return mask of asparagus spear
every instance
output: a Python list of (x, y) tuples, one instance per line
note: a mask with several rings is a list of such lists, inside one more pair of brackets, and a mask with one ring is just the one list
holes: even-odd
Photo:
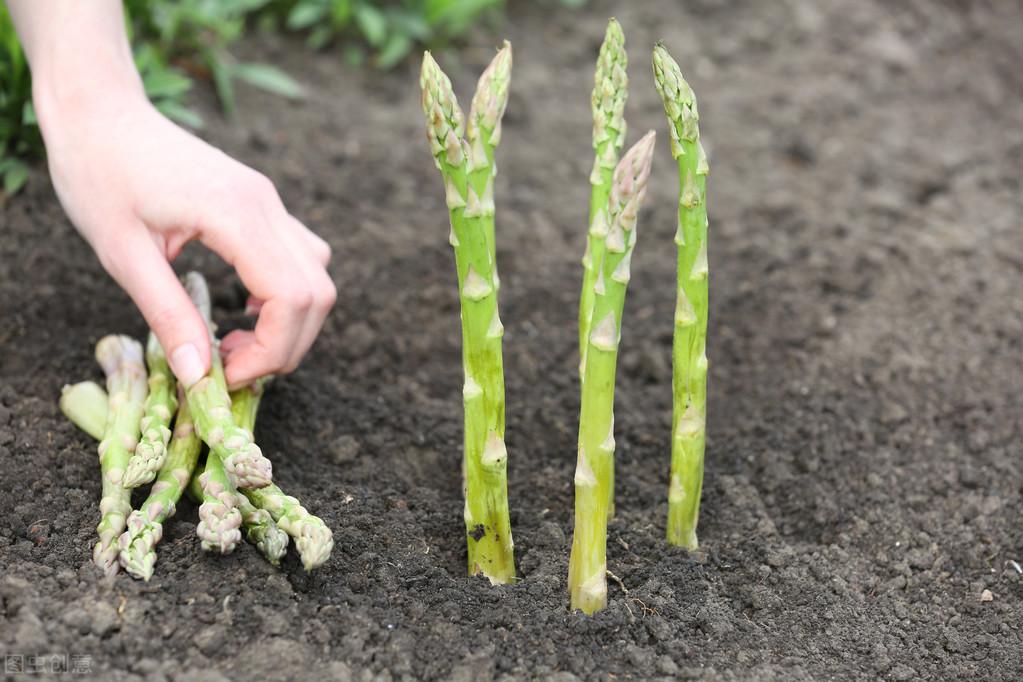
[(240, 527), (242, 520), (237, 501), (238, 492), (229, 479), (220, 456), (212, 449), (208, 452), (204, 471), (198, 478), (203, 494), (199, 512), (200, 520), (196, 530), (205, 551), (216, 551), (222, 554), (231, 553), (241, 539)]
[(422, 102), (427, 122), (427, 139), (445, 184), (451, 227), (450, 243), (454, 248), (461, 304), (464, 379), (464, 436), (463, 465), (469, 574), (484, 573), (494, 584), (513, 581), (515, 570), (507, 491), (507, 453), (504, 440), (505, 414), (502, 348), (503, 327), (498, 312), (494, 230), (493, 182), (496, 171), (492, 151), (500, 140), (501, 120), (507, 101), (512, 55), (507, 42), (481, 77), (471, 110), (470, 133), (472, 145), (462, 139), (465, 130), (464, 117), (448, 79), (429, 53), (425, 53), (421, 72)]
[(673, 400), (672, 453), (667, 530), (667, 542), (693, 550), (698, 547), (697, 530), (704, 466), (707, 379), (706, 334), (708, 315), (708, 285), (706, 179), (709, 168), (699, 136), (697, 103), (693, 92), (682, 76), (679, 66), (662, 45), (658, 43), (652, 55), (656, 89), (662, 98), (669, 125), (672, 153), (678, 163), (680, 180), (679, 221), (675, 240), (678, 247), (677, 292), (673, 346)]
[(149, 373), (148, 383), (149, 391), (145, 405), (145, 412), (140, 425), (142, 437), (129, 463), (125, 473), (124, 486), (133, 488), (153, 481), (167, 456), (167, 446), (171, 436), (170, 423), (177, 405), (173, 376), (163, 349), (154, 333), (150, 332), (147, 343), (146, 356)]
[(211, 317), (209, 292), (204, 278), (199, 273), (189, 272), (185, 278), (186, 288), (206, 321), (210, 334), (212, 353), (210, 373), (187, 390), (187, 397), (198, 435), (210, 446), (210, 451), (220, 463), (212, 462), (214, 470), (210, 478), (215, 483), (221, 479), (217, 467), (223, 468), (230, 488), (257, 488), (269, 484), (272, 477), (272, 465), (253, 441), (251, 432), (236, 425), (231, 415), (230, 400)]
[(106, 424), (108, 411), (106, 391), (93, 381), (84, 381), (71, 385), (63, 386), (60, 402), (60, 409), (71, 422), (97, 440), (102, 440)]
[(98, 448), (103, 479), (103, 489), (100, 507), (102, 517), (97, 529), (99, 540), (94, 549), (93, 560), (108, 576), (116, 575), (118, 551), (117, 539), (124, 529), (127, 516), (130, 512), (130, 490), (122, 485), (125, 469), (137, 442), (146, 393), (146, 375), (141, 344), (127, 336), (109, 335), (100, 340), (96, 348), (96, 358), (107, 377), (108, 413), (102, 439)]
[(571, 606), (589, 614), (606, 607), (606, 535), (614, 450), (613, 410), (616, 366), (626, 291), (630, 276), (630, 262), (636, 239), (636, 225), (638, 210), (644, 195), (652, 161), (655, 133), (651, 131), (626, 153), (616, 168), (608, 204), (610, 226), (601, 262), (594, 264), (597, 274), (594, 286), (594, 324), (589, 336), (582, 393), (577, 466), (575, 473), (575, 523), (569, 571)]
[(178, 396), (178, 409), (172, 438), (169, 443), (166, 457), (148, 497), (139, 509), (132, 512), (127, 521), (127, 529), (119, 538), (119, 561), (126, 571), (134, 577), (147, 581), (152, 577), (157, 556), (154, 547), (162, 538), (162, 523), (175, 514), (176, 507), (195, 469), (202, 443), (195, 432), (193, 419), (183, 394)]
[(614, 170), (625, 138), (626, 126), (624, 115), (628, 87), (625, 39), (619, 23), (613, 17), (608, 23), (604, 40), (599, 52), (592, 95), (594, 165), (590, 176), (591, 190), (587, 244), (583, 259), (584, 275), (580, 299), (579, 326), (580, 378), (583, 379), (594, 301), (593, 287), (597, 274), (594, 264), (599, 266), (604, 252), (604, 241), (609, 229), (608, 202)]
[[(246, 540), (257, 547), (270, 563), (277, 566), (284, 555), (289, 542), (288, 534), (280, 529), (268, 511), (257, 507), (243, 494), (238, 494), (238, 507), (241, 514)], [(256, 416), (266, 380), (259, 380), (250, 387), (236, 391), (231, 394), (233, 418), (238, 425), (254, 432)], [(309, 554), (317, 554), (317, 550)]]
[[(255, 490), (242, 490), (243, 494), (259, 512), (268, 513), (277, 527), (292, 537), (305, 569), (310, 571), (326, 562), (334, 546), (332, 532), (321, 519), (311, 514), (293, 497), (286, 495), (275, 483)], [(253, 428), (262, 392), (263, 382), (232, 393), (232, 410), (238, 423)], [(272, 544), (279, 541), (268, 527), (266, 541)], [(259, 547), (259, 536), (251, 540)], [(281, 546), (282, 555), (287, 539)]]

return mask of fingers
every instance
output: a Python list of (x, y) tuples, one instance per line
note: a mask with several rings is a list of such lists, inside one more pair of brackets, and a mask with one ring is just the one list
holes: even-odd
[(185, 387), (189, 387), (208, 372), (210, 364), (210, 348), (208, 332), (205, 323), (170, 266), (166, 257), (142, 225), (138, 224), (116, 232), (116, 240), (95, 246), (104, 267), (133, 300), (162, 345), (176, 377)]
[(211, 208), (207, 213), (213, 217), (200, 228), (200, 239), (234, 266), (251, 295), (246, 312), (259, 313), (255, 328), (252, 332), (237, 331), (230, 334), (222, 341), (221, 348), (225, 355), (225, 374), (230, 386), (238, 387), (266, 375), (292, 371), (312, 345), (336, 296), (336, 290), (325, 269), (331, 253), (327, 244), (286, 212), (271, 187), (243, 204), (232, 215), (221, 206)]

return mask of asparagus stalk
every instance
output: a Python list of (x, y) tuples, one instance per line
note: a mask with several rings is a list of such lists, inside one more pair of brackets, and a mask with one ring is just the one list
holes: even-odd
[(468, 570), (471, 576), (483, 572), (494, 584), (511, 582), (515, 575), (513, 544), (508, 508), (502, 344), (503, 328), (498, 311), (494, 227), (494, 149), (500, 140), (501, 122), (507, 101), (512, 58), (510, 45), (506, 42), (480, 79), (471, 111), (469, 135), (472, 144), (462, 139), (465, 128), (464, 118), (448, 78), (427, 51), (424, 56), (420, 81), (429, 145), (444, 181), (451, 226), (450, 243), (454, 248), (461, 304), (464, 382), (464, 433), (463, 468), (465, 491), (464, 515), (468, 548)]
[(616, 168), (608, 204), (610, 225), (601, 262), (593, 264), (598, 273), (594, 285), (593, 327), (590, 333), (582, 391), (577, 467), (575, 473), (575, 523), (569, 571), (569, 584), (572, 606), (589, 614), (606, 607), (606, 536), (613, 468), (614, 441), (613, 416), (616, 365), (626, 290), (630, 277), (630, 263), (636, 239), (637, 216), (649, 176), (656, 133), (651, 131), (626, 153)]
[[(279, 549), (282, 555), (287, 543), (287, 535), (293, 537), (305, 570), (310, 571), (326, 562), (334, 546), (332, 532), (321, 519), (311, 514), (293, 497), (286, 495), (275, 483), (257, 490), (242, 490), (243, 494), (254, 507), (252, 514), (254, 537), (249, 540), (262, 549), (260, 542), (268, 544), (271, 549), (282, 541), (273, 533), (277, 528), (287, 533)], [(232, 395), (232, 410), (238, 423), (253, 429), (265, 380), (260, 380), (253, 385), (236, 391)], [(262, 514), (269, 514), (272, 524), (266, 524), (265, 530), (256, 528), (256, 519), (262, 519)], [(260, 533), (266, 534), (266, 540), (261, 540)]]
[(153, 481), (167, 456), (167, 446), (171, 436), (170, 423), (177, 406), (174, 379), (163, 349), (154, 333), (150, 332), (146, 350), (146, 359), (149, 370), (148, 386), (149, 390), (145, 405), (145, 411), (140, 426), (142, 437), (129, 463), (125, 473), (124, 486), (133, 488)]
[(229, 488), (257, 488), (269, 484), (272, 478), (272, 465), (254, 442), (251, 432), (236, 425), (231, 415), (230, 400), (211, 317), (209, 292), (204, 278), (196, 272), (189, 272), (185, 279), (186, 288), (206, 321), (210, 334), (211, 350), (211, 372), (187, 390), (187, 398), (198, 434), (209, 446), (214, 458), (208, 458), (208, 465), (213, 467), (211, 482), (216, 483), (221, 480), (218, 467), (223, 468)]
[[(289, 542), (288, 534), (280, 529), (269, 512), (256, 506), (243, 494), (239, 494), (237, 499), (246, 540), (257, 547), (258, 551), (265, 556), (270, 563), (277, 566), (285, 553)], [(244, 428), (254, 432), (256, 416), (266, 380), (259, 380), (250, 387), (232, 392), (232, 413), (236, 423)], [(322, 554), (321, 550), (310, 552), (306, 549), (308, 554)], [(324, 534), (318, 533), (321, 540)]]
[(195, 432), (193, 419), (182, 393), (177, 400), (179, 404), (172, 437), (167, 448), (167, 455), (149, 495), (140, 508), (132, 512), (127, 521), (127, 529), (119, 538), (119, 561), (126, 571), (134, 577), (147, 581), (152, 577), (157, 556), (154, 548), (162, 538), (162, 523), (175, 514), (176, 506), (194, 472), (202, 444)]
[(678, 285), (673, 346), (673, 402), (672, 451), (667, 538), (669, 543), (693, 550), (698, 547), (697, 530), (704, 466), (707, 376), (706, 335), (708, 316), (708, 284), (706, 178), (709, 168), (699, 135), (697, 103), (692, 90), (683, 78), (679, 66), (662, 45), (658, 43), (652, 55), (656, 89), (662, 98), (669, 125), (672, 153), (678, 164), (680, 183), (678, 226), (675, 241), (678, 247), (677, 276)]
[(93, 560), (109, 577), (118, 571), (118, 550), (117, 539), (125, 528), (126, 518), (130, 512), (130, 489), (123, 487), (123, 478), (128, 462), (137, 443), (146, 394), (146, 372), (141, 344), (127, 336), (109, 335), (100, 340), (96, 348), (96, 358), (107, 378), (108, 413), (102, 439), (98, 448), (103, 479), (102, 498), (100, 504), (102, 517), (97, 529), (99, 540), (94, 549)]
[(592, 95), (594, 165), (590, 176), (591, 192), (586, 250), (582, 262), (584, 269), (583, 284), (580, 298), (579, 327), (580, 379), (583, 378), (594, 303), (593, 287), (597, 274), (594, 264), (599, 266), (604, 252), (604, 242), (609, 230), (608, 202), (614, 172), (625, 137), (626, 125), (624, 114), (628, 88), (627, 69), (627, 58), (624, 35), (618, 22), (613, 17), (608, 23), (604, 41), (599, 52)]
[(105, 390), (93, 381), (85, 381), (63, 387), (60, 402), (60, 408), (64, 415), (76, 426), (98, 441), (103, 439), (108, 413), (108, 398)]

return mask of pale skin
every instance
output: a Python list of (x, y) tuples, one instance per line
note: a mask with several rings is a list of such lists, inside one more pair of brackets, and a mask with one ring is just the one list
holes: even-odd
[(313, 343), (336, 296), (336, 289), (326, 270), (331, 248), (286, 210), (271, 181), (172, 123), (150, 106), (133, 63), (120, 0), (6, 0), (32, 70), (34, 104), (45, 143), (52, 182), (67, 215), (94, 250), (105, 269), (131, 297), (159, 339), (178, 379), (188, 387), (209, 371), (211, 348), (205, 324), (169, 265), (188, 241), (197, 239), (232, 265), (251, 294), (250, 309), (259, 315), (253, 331), (232, 331), (221, 344), (229, 386), (239, 388), (262, 376), (293, 371)]

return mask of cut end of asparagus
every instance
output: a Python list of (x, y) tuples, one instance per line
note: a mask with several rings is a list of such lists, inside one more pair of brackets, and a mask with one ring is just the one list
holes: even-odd
[(142, 511), (133, 511), (127, 522), (127, 529), (120, 537), (118, 542), (119, 552), (118, 557), (120, 564), (131, 576), (148, 582), (153, 575), (157, 556), (154, 548), (162, 538), (162, 523), (151, 520)]
[[(482, 141), (495, 147), (499, 140), (499, 127), (507, 105), (512, 65), (512, 46), (507, 40), (480, 77), (470, 109), (468, 135), (469, 142), (473, 143), (484, 135), (489, 135), (490, 139)], [(496, 132), (497, 139), (493, 139)]]
[(462, 152), (462, 139), (465, 128), (465, 118), (455, 96), (450, 80), (433, 58), (428, 50), (424, 55), (420, 79), (420, 85), (422, 89), (422, 105), (427, 121), (427, 136), (432, 153), (439, 159), (445, 153), (449, 163), (460, 163)]
[(59, 404), (61, 411), (73, 424), (96, 440), (102, 440), (108, 414), (108, 397), (106, 391), (96, 383), (91, 381), (85, 381), (72, 385), (67, 385), (63, 387)]

